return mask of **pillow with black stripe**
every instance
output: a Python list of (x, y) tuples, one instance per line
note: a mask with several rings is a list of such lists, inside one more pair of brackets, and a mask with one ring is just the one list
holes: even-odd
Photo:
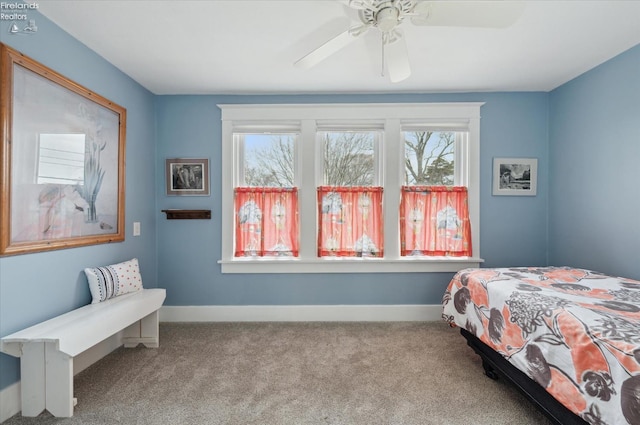
[(87, 277), (89, 286), (93, 300), (92, 303), (98, 303), (124, 294), (141, 290), (143, 287), (137, 257), (127, 261), (102, 267), (86, 268), (84, 270)]

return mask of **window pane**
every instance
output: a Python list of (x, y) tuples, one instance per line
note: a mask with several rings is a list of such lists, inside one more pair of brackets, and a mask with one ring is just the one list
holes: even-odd
[(245, 186), (256, 187), (295, 187), (294, 143), (296, 138), (296, 134), (244, 134), (241, 140), (244, 145), (243, 169)]
[(327, 186), (374, 186), (376, 177), (375, 142), (377, 133), (373, 132), (321, 132), (324, 157), (324, 173), (323, 184)]
[(454, 184), (454, 169), (456, 133), (443, 131), (408, 131), (403, 132), (405, 156), (405, 171), (404, 184), (408, 186), (419, 185), (442, 185), (449, 186)]

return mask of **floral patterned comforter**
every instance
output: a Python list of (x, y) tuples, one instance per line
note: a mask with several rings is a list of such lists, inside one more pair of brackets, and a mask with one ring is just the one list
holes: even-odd
[(627, 424), (640, 425), (640, 281), (608, 276), (588, 270), (564, 267), (525, 268), (467, 269), (458, 272), (450, 282), (443, 299), (443, 318), (450, 324), (464, 328), (501, 354), (511, 363), (533, 379), (570, 410), (591, 424)]

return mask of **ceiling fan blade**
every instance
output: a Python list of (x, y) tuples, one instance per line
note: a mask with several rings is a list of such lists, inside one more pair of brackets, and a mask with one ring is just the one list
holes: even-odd
[(374, 1), (372, 0), (348, 0), (348, 3), (349, 7), (359, 10), (367, 9), (370, 8), (374, 8)]
[(408, 56), (408, 51), (404, 37), (404, 35), (400, 29), (395, 29), (393, 37), (386, 37), (384, 44), (384, 57), (387, 69), (391, 82), (395, 83), (406, 79), (411, 75), (411, 71)]
[(524, 10), (525, 6), (525, 1), (461, 1), (452, 0), (448, 1), (419, 1), (414, 8), (411, 20), (414, 25), (435, 26), (466, 27), (497, 28), (505, 28), (516, 22)]
[(348, 30), (329, 40), (319, 47), (295, 62), (294, 61), (294, 66), (306, 69), (313, 67), (323, 60), (345, 47), (368, 30), (370, 26), (368, 25), (360, 25), (352, 27)]

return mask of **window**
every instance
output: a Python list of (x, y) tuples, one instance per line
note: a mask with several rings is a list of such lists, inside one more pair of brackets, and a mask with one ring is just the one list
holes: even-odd
[[(223, 273), (389, 272), (455, 271), (479, 265), (479, 117), (480, 103), (449, 103), (445, 104), (377, 104), (219, 105), (222, 111), (222, 257), (220, 261)], [(418, 236), (416, 220), (407, 227), (407, 210), (416, 215), (426, 192), (436, 207), (429, 222), (435, 224), (436, 236)], [(466, 216), (461, 205), (468, 206)]]
[(352, 130), (335, 130), (329, 131), (319, 131), (317, 135), (323, 154), (322, 168), (323, 174), (322, 186), (317, 188), (318, 224), (318, 257), (383, 257), (384, 251), (382, 205), (383, 193), (380, 185), (381, 175), (381, 156), (378, 154), (382, 133), (378, 131)]
[(460, 160), (465, 156), (465, 147), (468, 143), (469, 131), (454, 131), (443, 126), (414, 126), (403, 131), (405, 165), (404, 170), (404, 183), (401, 189), (400, 220), (401, 256), (421, 256), (470, 257), (472, 253), (472, 241), (468, 202), (468, 192), (465, 179), (461, 169), (464, 161)]
[(239, 169), (242, 173), (240, 181), (244, 186), (255, 187), (295, 187), (295, 162), (294, 158), (296, 134), (292, 133), (245, 134), (239, 133), (235, 135), (239, 147), (241, 164)]
[(417, 129), (413, 131), (403, 131), (405, 162), (405, 186), (428, 185), (437, 185), (452, 186), (455, 181), (455, 155), (456, 139), (464, 136), (463, 132), (441, 131), (430, 129)]
[(349, 131), (323, 131), (318, 133), (323, 153), (323, 185), (340, 187), (353, 186), (374, 186), (379, 184), (380, 157), (377, 153), (381, 135), (377, 132)]
[(234, 134), (234, 142), (238, 153), (235, 160), (239, 174), (234, 190), (234, 210), (235, 220), (234, 257), (280, 257), (284, 256), (297, 257), (299, 244), (298, 223), (298, 194), (295, 180), (296, 170), (294, 157), (296, 133), (243, 133), (239, 132)]

